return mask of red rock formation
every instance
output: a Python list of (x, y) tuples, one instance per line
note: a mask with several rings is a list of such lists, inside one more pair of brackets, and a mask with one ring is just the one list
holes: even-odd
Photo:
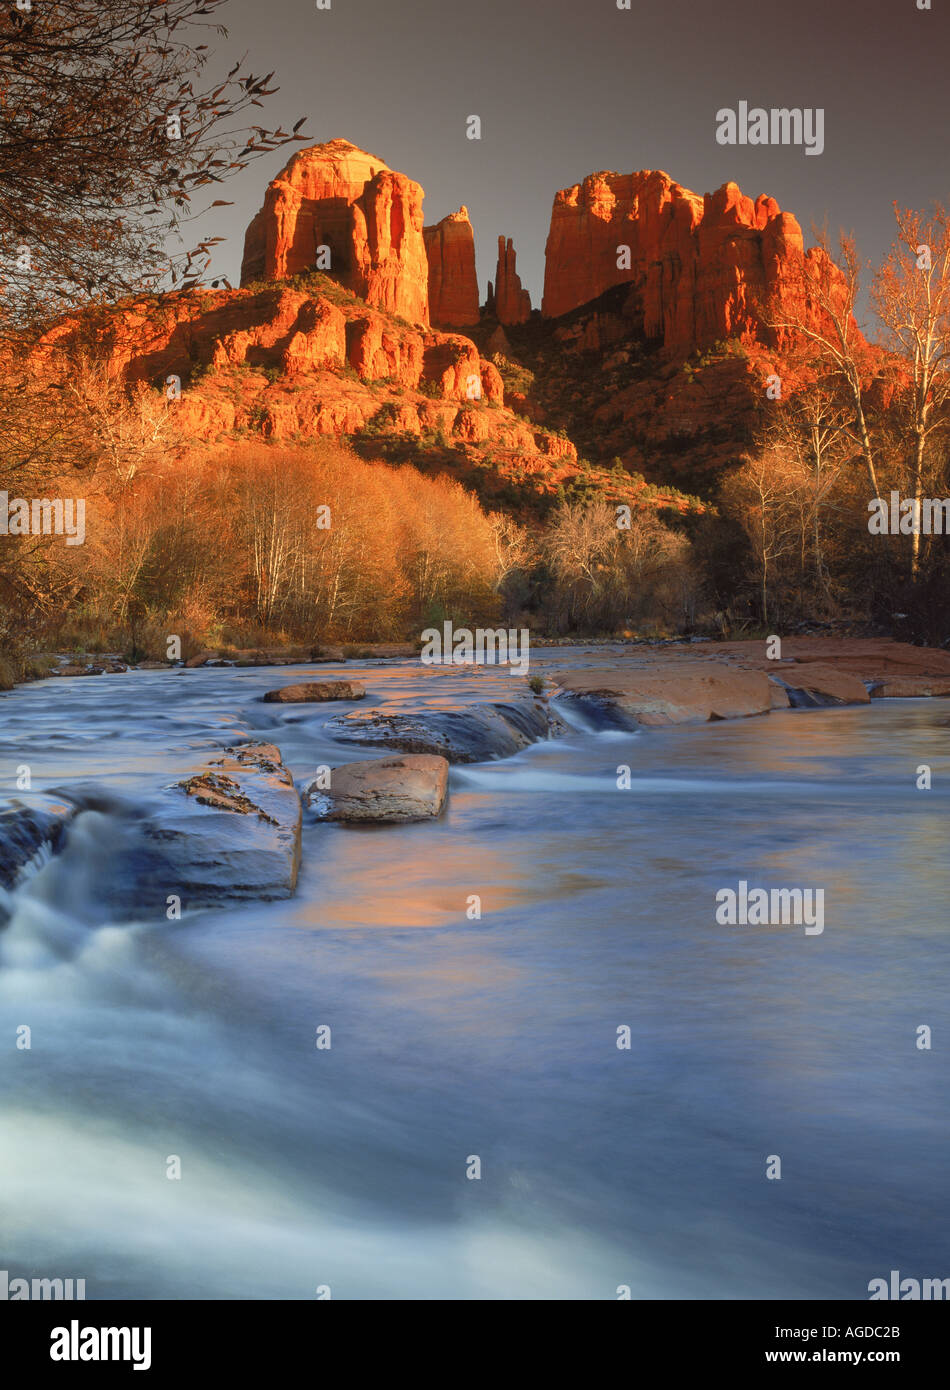
[(330, 249), (328, 273), (369, 304), (417, 323), (428, 324), (428, 264), (423, 236), (422, 187), (402, 174), (391, 171), (383, 161), (342, 139), (298, 151), (268, 188), (263, 207), (247, 229), (241, 279), (243, 285), (263, 279), (283, 279), (316, 266), (319, 246)]
[(389, 379), (403, 386), (415, 387), (419, 382), (422, 370), (424, 346), (422, 334), (401, 332), (379, 314), (370, 314), (348, 321), (346, 333), (347, 346), (346, 353), (348, 363), (363, 381)]
[[(202, 380), (213, 380), (212, 373), (237, 368), (277, 371), (295, 380), (307, 374), (324, 376), (350, 366), (362, 383), (384, 381), (405, 391), (424, 388), (427, 395), (460, 402), (503, 402), (503, 384), (496, 367), (481, 358), (474, 342), (461, 335), (409, 327), (374, 309), (351, 302), (340, 307), (316, 293), (276, 283), (262, 289), (169, 295), (159, 301), (143, 298), (96, 320), (64, 319), (42, 339), (34, 357), (38, 372), (56, 351), (70, 350), (81, 340), (115, 375), (160, 386), (168, 375), (178, 375), (186, 388), (197, 367), (205, 369)], [(321, 379), (319, 389), (332, 391), (328, 380)]]
[(762, 195), (753, 202), (732, 182), (701, 198), (657, 170), (630, 174), (598, 173), (556, 194), (547, 244), (543, 315), (560, 316), (595, 298), (615, 285), (630, 284), (645, 336), (661, 340), (666, 347), (689, 351), (732, 336), (764, 337), (759, 310), (767, 300), (781, 305), (795, 295), (795, 282), (803, 257), (802, 230), (793, 216), (780, 210), (774, 199)]
[(498, 236), (498, 256), (493, 301), (494, 313), (501, 324), (519, 324), (527, 321), (531, 312), (530, 294), (522, 288), (520, 279), (516, 272), (516, 255), (511, 239)]
[(422, 228), (428, 260), (429, 320), (438, 327), (464, 327), (476, 324), (479, 319), (479, 301), (475, 257), (474, 235), (466, 207), (462, 206), (458, 212), (449, 215), (433, 226)]
[[(181, 388), (174, 407), (176, 424), (193, 447), (211, 443), (222, 434), (254, 430), (272, 439), (358, 433), (374, 420), (387, 431), (417, 436), (440, 432), (464, 442), (487, 443), (512, 454), (512, 466), (524, 471), (543, 458), (562, 458), (572, 466), (577, 452), (568, 441), (539, 433), (504, 407), (504, 386), (499, 372), (467, 337), (409, 326), (354, 300), (336, 304), (316, 293), (277, 282), (259, 289), (146, 296), (104, 313), (64, 318), (42, 339), (31, 359), (36, 376), (60, 370), (78, 347), (102, 361), (111, 375), (162, 389), (170, 377), (177, 377)], [(551, 486), (560, 480), (551, 467)]]

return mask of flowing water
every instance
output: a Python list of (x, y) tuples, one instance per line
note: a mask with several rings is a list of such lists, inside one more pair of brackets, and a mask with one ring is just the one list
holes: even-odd
[[(448, 811), (438, 823), (376, 828), (305, 823), (301, 878), (295, 899), (186, 914), (178, 922), (137, 911), (134, 882), (125, 887), (126, 912), (104, 914), (99, 898), (120, 816), (236, 738), (273, 739), (300, 783), (318, 767), (378, 753), (329, 739), (324, 707), (261, 705), (262, 691), (313, 674), (291, 668), (155, 672), (44, 682), (0, 696), (0, 784), (12, 796), (17, 766), (30, 765), (33, 789), (94, 785), (106, 795), (74, 822), (66, 847), (8, 895), (0, 946), (0, 1267), (17, 1276), (86, 1278), (87, 1298), (313, 1298), (326, 1285), (334, 1298), (611, 1298), (626, 1284), (635, 1298), (865, 1298), (872, 1277), (950, 1277), (947, 1242), (948, 814), (948, 704), (898, 700), (677, 729), (597, 732), (575, 713), (568, 733), (505, 761), (452, 768)], [(335, 673), (366, 681), (369, 705), (412, 708), (506, 697), (525, 687), (505, 672), (352, 661)], [(716, 891), (739, 883), (825, 888), (825, 929), (716, 925)], [(933, 768), (933, 789), (916, 789), (918, 765)], [(933, 1049), (917, 1048), (918, 1026), (933, 1028)], [(781, 1157), (781, 1181), (765, 1178), (770, 1155)], [(19, 1026), (31, 1028), (30, 1050), (15, 1047)], [(481, 919), (466, 915), (470, 894), (481, 897)], [(330, 1026), (332, 1047), (315, 1047), (319, 1027)], [(180, 1158), (181, 1180), (166, 1177), (170, 1155)]]

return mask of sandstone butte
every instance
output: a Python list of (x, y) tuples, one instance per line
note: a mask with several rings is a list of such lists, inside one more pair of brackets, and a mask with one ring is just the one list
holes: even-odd
[(430, 321), (440, 327), (468, 327), (478, 323), (480, 311), (476, 267), (474, 233), (465, 205), (456, 213), (450, 214), (433, 226), (422, 228), (428, 261), (428, 297)]
[[(239, 431), (274, 439), (356, 434), (371, 425), (386, 432), (420, 437), (440, 434), (474, 450), (490, 446), (500, 476), (533, 476), (549, 489), (577, 473), (577, 450), (569, 439), (540, 428), (505, 405), (502, 378), (470, 338), (429, 328), (427, 253), (423, 233), (421, 186), (346, 141), (336, 140), (298, 152), (268, 189), (264, 205), (247, 229), (241, 289), (137, 296), (116, 306), (96, 307), (53, 324), (31, 356), (37, 373), (81, 346), (106, 362), (110, 374), (159, 386), (177, 376), (182, 391), (175, 410), (182, 436), (194, 443), (212, 442)], [(331, 266), (325, 275), (315, 274), (320, 246), (330, 247)], [(464, 316), (477, 312), (477, 287), (473, 273)], [(461, 212), (449, 220), (464, 243), (468, 218)]]
[[(769, 299), (780, 310), (794, 308), (801, 291), (795, 282), (804, 257), (802, 229), (792, 215), (781, 210), (773, 198), (763, 195), (752, 201), (732, 181), (701, 198), (659, 171), (642, 171), (627, 175), (600, 171), (555, 195), (547, 244), (542, 314), (550, 319), (571, 312), (618, 285), (630, 285), (644, 336), (685, 353), (731, 337), (763, 338), (759, 307)], [(629, 247), (629, 267), (623, 262), (623, 247)], [(809, 258), (823, 254), (812, 248)]]
[[(490, 452), (498, 478), (550, 491), (578, 474), (576, 447), (566, 435), (545, 427), (547, 408), (515, 389), (506, 394), (500, 374), (469, 337), (448, 330), (479, 321), (473, 233), (465, 207), (424, 229), (421, 186), (367, 152), (339, 139), (298, 151), (268, 187), (263, 207), (247, 228), (241, 289), (138, 296), (115, 306), (94, 308), (53, 325), (32, 356), (37, 372), (58, 352), (85, 344), (105, 359), (111, 373), (159, 386), (171, 376), (180, 378), (179, 422), (184, 435), (199, 444), (244, 431), (275, 439), (355, 434), (366, 428), (418, 437), (443, 435), (473, 451)], [(543, 311), (567, 360), (574, 348), (600, 351), (623, 369), (630, 337), (641, 334), (670, 350), (656, 357), (653, 371), (620, 384), (607, 380), (602, 396), (586, 404), (604, 458), (619, 455), (633, 471), (648, 471), (655, 444), (679, 441), (670, 469), (714, 470), (731, 464), (756, 399), (758, 383), (784, 345), (764, 346), (759, 301), (772, 294), (787, 305), (803, 258), (801, 228), (769, 198), (747, 199), (733, 183), (700, 198), (659, 172), (596, 174), (556, 196), (548, 240)], [(498, 270), (489, 308), (503, 325), (523, 324), (532, 310), (519, 280), (511, 239), (499, 238)], [(720, 355), (695, 374), (678, 373), (677, 362), (695, 349), (732, 335), (760, 345), (745, 359)], [(499, 326), (486, 350), (517, 356)], [(320, 246), (331, 250), (327, 274), (314, 274)], [(630, 269), (617, 270), (617, 246), (630, 246)], [(624, 501), (634, 486), (613, 482)], [(473, 378), (481, 383), (481, 400), (472, 400)], [(578, 423), (573, 417), (555, 422), (569, 430)]]
[(522, 286), (516, 271), (516, 255), (511, 238), (499, 236), (496, 275), (494, 286), (489, 285), (489, 305), (500, 323), (504, 325), (522, 324), (530, 318), (531, 310), (530, 295)]
[(319, 246), (330, 250), (329, 272), (347, 288), (373, 306), (418, 324), (429, 324), (428, 260), (423, 238), (422, 187), (404, 174), (393, 172), (383, 161), (340, 138), (298, 151), (268, 187), (263, 206), (247, 228), (241, 276), (242, 286), (263, 279), (283, 279), (316, 266)]

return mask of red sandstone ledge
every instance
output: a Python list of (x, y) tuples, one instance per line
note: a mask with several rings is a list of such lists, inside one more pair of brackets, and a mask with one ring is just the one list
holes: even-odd
[(614, 655), (610, 665), (552, 672), (562, 692), (579, 697), (596, 697), (644, 725), (658, 725), (746, 717), (795, 704), (841, 705), (866, 703), (872, 698), (950, 696), (950, 652), (879, 639), (792, 638), (781, 641), (781, 659), (769, 659), (764, 640), (697, 645), (684, 643), (649, 649), (639, 647)]

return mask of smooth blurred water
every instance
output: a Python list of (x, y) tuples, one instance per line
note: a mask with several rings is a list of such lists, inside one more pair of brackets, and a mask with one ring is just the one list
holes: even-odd
[[(65, 851), (13, 894), (11, 923), (0, 933), (0, 1266), (14, 1275), (85, 1277), (88, 1297), (312, 1297), (325, 1284), (336, 1298), (613, 1298), (624, 1283), (636, 1298), (866, 1298), (868, 1281), (895, 1268), (912, 1277), (948, 1277), (948, 1145), (948, 704), (936, 700), (891, 702), (633, 734), (572, 730), (506, 761), (452, 769), (448, 812), (438, 823), (393, 827), (306, 826), (299, 892), (293, 901), (186, 915), (180, 923), (138, 917), (131, 884), (127, 922), (102, 926), (96, 898), (116, 829), (110, 812), (83, 813)], [(15, 767), (28, 761), (36, 790), (89, 782), (140, 803), (236, 736), (273, 739), (301, 782), (319, 765), (378, 754), (327, 738), (325, 708), (260, 705), (261, 692), (305, 675), (292, 668), (163, 672), (45, 682), (0, 697), (0, 793), (14, 795)], [(367, 682), (369, 703), (389, 709), (502, 697), (525, 687), (505, 672), (349, 662), (344, 674)], [(742, 880), (760, 886), (824, 887), (826, 929), (717, 926), (715, 893)], [(933, 790), (915, 789), (920, 763), (933, 767)], [(782, 1181), (765, 1179), (768, 1155), (782, 1157)], [(918, 1025), (933, 1028), (933, 1050), (916, 1049)], [(31, 1050), (14, 1047), (19, 1024), (32, 1027)], [(166, 1179), (166, 1157), (181, 1157), (182, 1180)], [(332, 1049), (314, 1047), (318, 1026), (332, 1027)], [(481, 1157), (481, 1180), (466, 1179), (468, 1156)], [(469, 894), (481, 896), (481, 920), (466, 917)], [(615, 1046), (620, 1025), (631, 1028), (631, 1050)], [(617, 789), (618, 766), (630, 766), (632, 787)]]

